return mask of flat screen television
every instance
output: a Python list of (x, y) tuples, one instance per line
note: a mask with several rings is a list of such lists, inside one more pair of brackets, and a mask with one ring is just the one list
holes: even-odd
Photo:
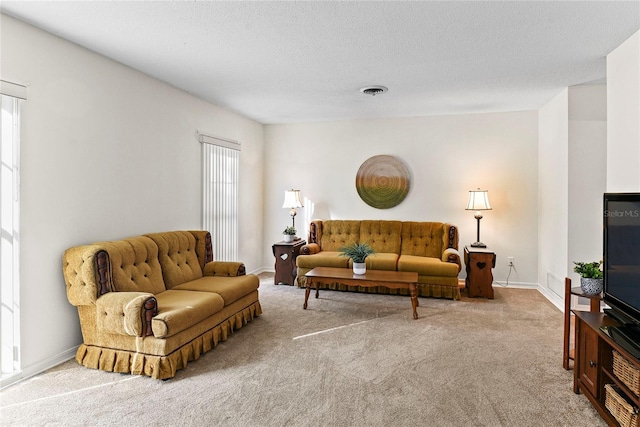
[(605, 193), (603, 202), (604, 212), (604, 243), (603, 262), (604, 284), (604, 301), (611, 308), (606, 312), (625, 326), (612, 330), (611, 335), (616, 341), (625, 340), (632, 344), (637, 344), (637, 354), (640, 355), (640, 193)]

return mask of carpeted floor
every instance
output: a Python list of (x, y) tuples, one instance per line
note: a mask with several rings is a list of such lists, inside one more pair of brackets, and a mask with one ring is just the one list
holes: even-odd
[(1, 426), (86, 426), (113, 425), (150, 426), (200, 425), (257, 426), (606, 426), (584, 396), (572, 393), (572, 372), (562, 369), (562, 314), (535, 290), (495, 288), (495, 300), (464, 298), (460, 301), (420, 298), (419, 319), (413, 321), (410, 298), (404, 297), (321, 291), (319, 299), (310, 298), (308, 311), (302, 309), (304, 290), (284, 285), (274, 286), (271, 274), (261, 274), (260, 298), (264, 313), (168, 381), (89, 370), (71, 361), (1, 391)]

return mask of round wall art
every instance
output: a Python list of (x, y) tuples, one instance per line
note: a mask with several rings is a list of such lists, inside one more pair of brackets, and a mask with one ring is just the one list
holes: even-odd
[(408, 193), (410, 185), (410, 177), (409, 170), (401, 160), (393, 156), (387, 155), (377, 155), (366, 160), (360, 167), (356, 176), (356, 188), (359, 195), (364, 202), (373, 207), (380, 209), (387, 209), (395, 206), (399, 204), (404, 200)]

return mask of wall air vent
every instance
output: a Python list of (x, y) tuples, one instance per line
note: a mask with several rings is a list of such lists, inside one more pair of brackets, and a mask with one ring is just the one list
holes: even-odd
[(382, 86), (367, 86), (369, 87), (364, 87), (360, 89), (360, 92), (367, 95), (375, 96), (382, 93), (386, 92), (389, 88)]

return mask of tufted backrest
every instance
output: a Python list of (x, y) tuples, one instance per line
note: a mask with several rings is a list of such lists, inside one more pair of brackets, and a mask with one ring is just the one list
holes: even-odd
[(108, 253), (108, 263), (107, 267), (113, 289), (110, 291), (135, 292), (146, 292), (157, 294), (166, 290), (161, 268), (158, 258), (158, 246), (150, 239), (144, 236), (140, 236), (116, 241), (95, 243)]
[(437, 222), (402, 222), (402, 236), (401, 255), (410, 255), (439, 258), (442, 256), (443, 248), (444, 230), (443, 223)]
[(320, 246), (323, 251), (337, 251), (341, 248), (347, 245), (360, 242), (359, 238), (360, 234), (360, 225), (361, 221), (353, 220), (327, 220), (322, 222), (321, 233), (319, 237), (320, 241)]
[(378, 253), (394, 253), (399, 254), (401, 247), (402, 222), (398, 221), (378, 220), (362, 220), (360, 226), (360, 243), (367, 243)]
[(165, 283), (168, 289), (186, 282), (203, 277), (202, 269), (196, 250), (196, 238), (193, 233), (186, 231), (175, 231), (150, 234), (145, 235), (156, 243), (158, 247), (158, 258), (160, 262)]

